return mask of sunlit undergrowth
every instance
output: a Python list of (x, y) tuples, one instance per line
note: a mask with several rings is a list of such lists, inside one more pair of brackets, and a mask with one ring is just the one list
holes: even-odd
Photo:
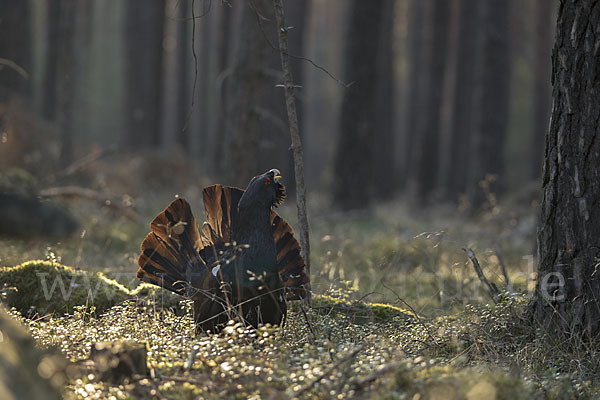
[[(16, 316), (29, 328), (40, 346), (56, 346), (86, 372), (67, 386), (65, 393), (80, 398), (290, 398), (504, 399), (597, 397), (595, 350), (582, 347), (582, 352), (574, 352), (564, 343), (549, 344), (522, 318), (534, 274), (532, 209), (527, 206), (496, 208), (474, 219), (440, 207), (425, 214), (411, 214), (403, 204), (388, 204), (364, 213), (338, 215), (323, 207), (312, 207), (312, 280), (314, 293), (313, 308), (306, 308), (307, 319), (297, 303), (291, 304), (285, 328), (263, 328), (256, 332), (234, 324), (220, 335), (194, 337), (190, 305), (164, 291), (147, 286), (136, 287), (136, 260), (140, 243), (148, 229), (148, 222), (169, 200), (167, 196), (136, 205), (141, 221), (131, 221), (108, 209), (94, 210), (91, 205), (78, 203), (73, 206), (82, 223), (82, 234), (61, 242), (0, 240), (0, 264), (8, 267), (28, 260), (45, 259), (51, 267), (61, 263), (75, 267), (75, 273), (98, 273), (117, 282), (123, 297), (101, 306), (90, 300), (87, 290), (66, 309), (59, 298), (52, 310), (43, 304), (18, 306), (24, 316)], [(93, 343), (109, 340), (131, 340), (148, 345), (151, 374), (120, 383), (99, 382), (96, 372), (84, 364)], [(472, 247), (489, 279), (505, 291), (502, 302), (493, 306), (462, 248)], [(197, 190), (184, 193), (202, 221), (200, 194)], [(498, 256), (503, 257), (511, 285), (506, 287)], [(293, 208), (280, 209), (281, 214), (295, 225)], [(27, 285), (20, 293), (36, 292)], [(3, 288), (5, 297), (15, 293)]]
[(526, 300), (523, 296), (508, 296), (497, 306), (471, 306), (457, 315), (428, 320), (398, 315), (379, 322), (356, 323), (350, 314), (334, 312), (324, 313), (317, 309), (307, 309), (308, 323), (298, 304), (292, 306), (285, 327), (254, 330), (232, 323), (222, 334), (194, 336), (189, 302), (183, 300), (181, 307), (189, 312), (179, 315), (168, 309), (158, 309), (147, 303), (127, 301), (99, 315), (93, 308), (78, 307), (73, 314), (34, 320), (17, 317), (27, 325), (40, 345), (57, 347), (74, 362), (80, 363), (88, 357), (92, 343), (109, 340), (131, 340), (147, 344), (151, 377), (136, 376), (121, 383), (100, 382), (92, 368), (68, 385), (66, 392), (80, 398), (160, 398), (289, 398), (369, 398), (430, 399), (517, 399), (541, 398), (562, 399), (595, 394), (592, 383), (575, 379), (574, 370), (569, 371), (566, 357), (549, 368), (535, 353), (547, 350), (533, 338), (525, 323), (520, 319)]

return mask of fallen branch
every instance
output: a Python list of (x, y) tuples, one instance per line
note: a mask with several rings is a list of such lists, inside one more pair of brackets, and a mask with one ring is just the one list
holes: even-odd
[(365, 377), (365, 378), (353, 380), (350, 384), (353, 390), (358, 391), (365, 390), (366, 386), (372, 383), (382, 376), (397, 369), (401, 364), (398, 362), (394, 362), (383, 366)]
[(510, 287), (510, 283), (503, 257), (499, 246), (497, 245), (496, 244), (495, 249), (496, 255), (498, 259), (500, 267), (506, 283), (507, 287)]
[(363, 344), (337, 361), (337, 362), (325, 371), (318, 377), (309, 384), (305, 386), (296, 393), (296, 397), (300, 397), (301, 395), (309, 390), (316, 385), (316, 384), (329, 375), (341, 365), (346, 362), (352, 359), (361, 351), (365, 349), (366, 345)]
[(58, 177), (66, 177), (74, 175), (75, 173), (103, 157), (110, 154), (116, 150), (116, 146), (112, 146), (106, 149), (102, 148), (95, 149), (91, 152), (83, 157), (77, 160), (68, 166), (57, 174)]
[(308, 327), (313, 337), (313, 340), (316, 341), (317, 339), (315, 331), (311, 323), (308, 315), (304, 307), (304, 304), (300, 303), (300, 308), (306, 321)]
[(472, 249), (468, 248), (462, 248), (467, 254), (472, 263), (477, 274), (480, 280), (484, 285), (487, 289), (487, 293), (496, 304), (499, 302), (500, 292), (495, 284), (488, 281), (484, 274), (478, 261)]
[(429, 337), (433, 340), (434, 343), (438, 348), (441, 347), (431, 332), (428, 327), (424, 322), (419, 316), (415, 310), (409, 303), (404, 300), (391, 288), (386, 285), (382, 280), (381, 282), (384, 287), (389, 290), (396, 296), (397, 300), (398, 301), (402, 303), (408, 307), (415, 317), (423, 327), (427, 333)]
[(46, 198), (56, 197), (65, 198), (84, 198), (98, 203), (112, 209), (134, 221), (139, 221), (139, 216), (132, 208), (125, 205), (122, 201), (109, 198), (103, 194), (91, 189), (74, 186), (66, 186), (64, 187), (55, 187), (44, 189), (39, 192), (39, 196)]

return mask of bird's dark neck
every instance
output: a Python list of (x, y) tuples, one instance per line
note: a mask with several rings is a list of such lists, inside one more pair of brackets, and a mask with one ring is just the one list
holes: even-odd
[(242, 250), (237, 264), (238, 270), (238, 274), (248, 275), (248, 270), (257, 275), (262, 275), (264, 274), (278, 276), (276, 257), (276, 249), (270, 226), (270, 208), (266, 207), (259, 210), (255, 208), (246, 212), (242, 209), (239, 210), (237, 225), (232, 233), (232, 239), (238, 244), (245, 244), (250, 246)]
[(262, 240), (266, 237), (271, 237), (270, 226), (270, 208), (258, 209), (247, 209), (239, 208), (237, 223), (232, 232), (232, 239), (239, 244), (248, 244), (252, 246), (256, 240)]

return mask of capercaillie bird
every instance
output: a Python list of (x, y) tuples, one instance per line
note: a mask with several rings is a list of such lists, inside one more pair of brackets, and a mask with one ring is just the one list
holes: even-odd
[(294, 237), (292, 227), (273, 210), (285, 200), (285, 188), (280, 181), (279, 170), (273, 169), (252, 179), (245, 190), (216, 184), (203, 189), (203, 198), (207, 220), (199, 230), (189, 204), (181, 198), (174, 201), (150, 223), (151, 231), (142, 242), (137, 279), (154, 284), (193, 300), (194, 319), (197, 332), (206, 331), (219, 332), (230, 319), (239, 319), (255, 327), (266, 322), (275, 325), (281, 324), (287, 313), (286, 301), (303, 299), (309, 289), (309, 277), (306, 271), (305, 262), (300, 253), (300, 245)]

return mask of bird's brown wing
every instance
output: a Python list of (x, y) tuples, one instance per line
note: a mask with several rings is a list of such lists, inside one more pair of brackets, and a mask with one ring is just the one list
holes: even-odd
[(277, 255), (277, 266), (282, 280), (286, 289), (286, 296), (287, 300), (297, 300), (305, 298), (310, 288), (310, 279), (306, 269), (306, 264), (300, 252), (301, 248), (297, 240), (295, 239), (293, 230), (289, 224), (274, 211), (271, 211), (271, 220), (272, 232), (276, 247)]

